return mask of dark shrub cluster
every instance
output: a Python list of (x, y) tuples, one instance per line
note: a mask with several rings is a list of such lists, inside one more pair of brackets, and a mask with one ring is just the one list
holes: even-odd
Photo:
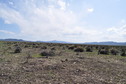
[(47, 47), (46, 46), (42, 46), (41, 49), (47, 49)]
[(29, 46), (30, 45), (25, 45), (24, 48), (28, 48)]
[(93, 48), (89, 47), (86, 47), (86, 52), (93, 52)]
[(14, 53), (21, 53), (22, 49), (20, 47), (16, 47), (16, 50), (15, 48)]
[(39, 48), (39, 46), (35, 45), (33, 45), (32, 48)]
[(63, 50), (65, 50), (65, 47), (62, 47)]
[(121, 56), (126, 56), (126, 52), (125, 49), (122, 49), (121, 52)]
[(76, 47), (73, 46), (69, 46), (71, 47), (68, 47), (68, 49), (72, 50)]
[(39, 54), (42, 56), (55, 56), (55, 52), (51, 51), (44, 51)]
[(116, 49), (111, 49), (110, 52), (112, 55), (116, 55), (120, 52)]
[[(5, 43), (7, 47), (8, 45), (8, 49), (6, 49), (10, 52), (12, 49), (13, 51), (13, 53), (21, 53), (23, 48), (31, 48), (29, 49), (34, 48), (40, 48), (38, 49), (44, 51), (40, 53), (42, 54), (40, 55), (45, 56), (52, 56), (56, 53), (53, 52), (56, 50), (60, 51), (57, 49), (61, 49), (63, 50), (68, 49), (73, 51), (77, 53), (75, 54), (78, 55), (81, 53), (79, 52), (85, 52), (83, 51), (88, 52), (99, 51), (96, 53), (100, 54), (109, 55), (116, 55), (125, 56), (126, 58), (126, 46), (114, 46), (110, 45), (112, 46), (108, 45), (89, 45), (91, 44), (87, 45), (77, 44), (78, 45), (70, 44), (62, 44), (46, 43), (37, 43), (33, 42), (35, 43), (31, 42), (5, 42), (4, 45)], [(13, 48), (14, 46), (14, 50)], [(65, 50), (64, 52), (66, 52)], [(51, 51), (48, 51), (49, 50)]]
[(109, 55), (109, 50), (105, 49), (99, 49), (98, 52), (98, 54), (102, 54)]
[(99, 46), (96, 46), (95, 49), (99, 49)]
[(123, 53), (122, 51), (121, 56), (126, 56), (126, 53), (124, 51)]
[(57, 50), (54, 48), (54, 47), (50, 49), (52, 50)]
[(84, 52), (84, 49), (82, 48), (77, 48), (73, 51), (78, 52)]

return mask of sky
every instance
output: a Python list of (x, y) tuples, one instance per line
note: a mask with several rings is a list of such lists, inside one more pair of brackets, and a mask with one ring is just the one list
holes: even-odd
[(88, 42), (94, 42), (109, 41), (122, 42), (126, 42), (126, 4), (125, 6), (126, 0), (0, 0), (0, 39), (12, 38), (28, 40), (33, 41), (48, 41), (55, 40), (71, 42), (81, 42), (79, 43)]

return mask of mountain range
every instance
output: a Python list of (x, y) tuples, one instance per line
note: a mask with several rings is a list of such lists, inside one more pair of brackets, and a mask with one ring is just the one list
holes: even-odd
[(115, 42), (111, 41), (101, 42), (89, 42), (79, 43), (75, 43), (62, 41), (53, 40), (51, 41), (28, 41), (20, 39), (0, 39), (0, 41), (14, 41), (27, 42), (38, 42), (51, 43), (60, 43), (73, 44), (84, 44), (97, 45), (119, 45), (126, 46), (126, 42)]

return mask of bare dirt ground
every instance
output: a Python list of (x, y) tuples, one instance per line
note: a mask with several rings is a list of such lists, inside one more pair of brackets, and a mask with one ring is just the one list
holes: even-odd
[[(22, 52), (20, 53), (12, 53), (13, 49), (9, 49), (4, 52), (5, 47), (5, 45), (4, 50), (1, 46), (0, 59), (0, 84), (126, 84), (126, 57), (117, 56), (113, 55), (98, 55), (97, 52), (74, 52), (73, 50), (63, 49), (62, 46), (53, 46), (57, 49), (52, 51), (56, 52), (55, 53), (55, 56), (48, 56), (50, 57), (41, 56), (38, 54), (42, 51), (44, 51), (40, 48), (22, 48)], [(51, 46), (46, 49), (46, 51), (51, 50)], [(27, 59), (28, 54), (30, 54), (31, 57)]]

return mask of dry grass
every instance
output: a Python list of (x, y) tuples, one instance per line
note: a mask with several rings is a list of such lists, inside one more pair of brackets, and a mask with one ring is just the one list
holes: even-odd
[[(72, 46), (74, 45), (64, 44), (56, 44), (38, 43), (34, 43), (34, 49), (32, 46), (33, 43), (31, 43), (30, 47), (25, 48), (22, 46), (27, 45), (30, 43), (26, 43), (18, 42), (20, 43), (10, 42), (0, 42), (0, 84), (126, 84), (126, 57), (124, 57), (116, 55), (97, 55), (97, 49), (92, 52), (74, 52), (74, 50), (69, 50), (67, 46)], [(56, 49), (52, 51), (55, 52), (55, 56), (48, 56), (48, 58), (44, 57), (39, 54), (43, 51), (51, 51), (52, 47)], [(14, 49), (14, 44), (18, 44), (22, 49), (22, 53), (13, 53)], [(47, 49), (41, 49), (42, 45), (47, 47)], [(8, 49), (11, 45), (12, 49)], [(35, 45), (39, 46), (36, 49)], [(75, 45), (78, 46), (82, 46), (80, 45)]]

